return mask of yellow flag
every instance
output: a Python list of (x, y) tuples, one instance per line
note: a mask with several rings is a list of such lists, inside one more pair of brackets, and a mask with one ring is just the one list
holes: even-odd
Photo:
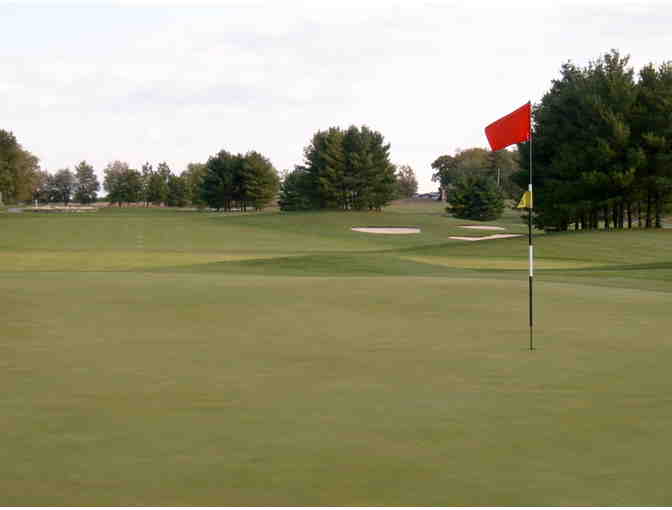
[(526, 208), (531, 209), (533, 206), (533, 201), (532, 192), (528, 191), (526, 192), (525, 192), (518, 205), (517, 204), (517, 208)]

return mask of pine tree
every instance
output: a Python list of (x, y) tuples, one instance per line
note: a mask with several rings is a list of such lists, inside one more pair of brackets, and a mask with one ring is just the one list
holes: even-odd
[(82, 204), (87, 204), (94, 203), (97, 198), (97, 193), (100, 188), (100, 184), (94, 172), (94, 168), (85, 161), (81, 161), (75, 168), (75, 183), (74, 200)]
[(223, 150), (216, 155), (209, 158), (206, 164), (206, 170), (201, 183), (201, 198), (208, 206), (217, 210), (223, 209), (229, 212), (233, 207), (233, 201), (239, 198), (236, 187), (238, 179), (239, 169), (242, 163), (242, 156), (238, 155), (233, 155)]
[(187, 203), (187, 188), (185, 180), (182, 176), (176, 176), (171, 174), (168, 178), (166, 201), (166, 205), (170, 207), (184, 207)]
[(278, 203), (282, 211), (301, 211), (313, 209), (313, 204), (310, 199), (310, 190), (312, 183), (311, 176), (303, 166), (297, 166), (293, 171), (285, 173), (282, 179), (280, 189), (280, 195)]
[(244, 157), (241, 170), (242, 176), (242, 180), (245, 184), (245, 191), (244, 202), (253, 206), (256, 210), (260, 210), (264, 208), (276, 198), (279, 187), (279, 181), (277, 172), (269, 160), (259, 153), (254, 151), (250, 151)]
[(641, 191), (639, 197), (645, 204), (645, 226), (661, 228), (665, 203), (669, 201), (672, 191), (672, 63), (663, 63), (657, 70), (651, 63), (640, 70), (640, 79), (637, 85), (637, 97), (633, 125), (633, 138), (638, 142), (642, 163), (638, 169), (637, 177)]
[(451, 189), (448, 196), (449, 204), (446, 211), (457, 218), (481, 221), (491, 221), (500, 217), (504, 209), (504, 197), (502, 191), (497, 187), (496, 182), (492, 177), (475, 174), (461, 176)]

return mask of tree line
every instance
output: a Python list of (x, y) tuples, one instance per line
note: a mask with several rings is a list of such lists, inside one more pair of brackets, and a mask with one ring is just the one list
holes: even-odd
[[(583, 68), (568, 62), (562, 66), (559, 79), (554, 80), (550, 89), (533, 109), (533, 147), (534, 222), (538, 228), (564, 231), (572, 227), (577, 230), (643, 227), (660, 228), (672, 195), (672, 64), (668, 62), (658, 66), (649, 63), (636, 74), (628, 64), (630, 58), (612, 50)], [(529, 180), (529, 159), (530, 143), (518, 145), (522, 170), (514, 177), (519, 184), (525, 186)]]
[(120, 207), (125, 203), (141, 203), (146, 207), (153, 205), (164, 205), (176, 207), (182, 207), (195, 201), (198, 197), (199, 188), (194, 185), (194, 174), (200, 175), (203, 166), (196, 163), (190, 163), (185, 171), (178, 175), (173, 174), (168, 164), (164, 162), (158, 164), (156, 169), (147, 161), (140, 170), (130, 168), (126, 162), (116, 161), (108, 164), (104, 170), (104, 181), (103, 186), (107, 193), (107, 199), (111, 204), (116, 204)]
[[(418, 184), (413, 169), (406, 164), (398, 168), (389, 161), (389, 146), (381, 134), (364, 126), (360, 128), (353, 126), (346, 130), (334, 128), (316, 133), (304, 151), (305, 162), (281, 177), (268, 158), (256, 151), (236, 155), (223, 149), (203, 163), (191, 163), (178, 175), (172, 172), (167, 163), (159, 163), (156, 168), (147, 161), (139, 171), (122, 161), (111, 162), (104, 169), (103, 187), (108, 201), (119, 206), (131, 203), (153, 205), (210, 207), (219, 211), (262, 209), (277, 200), (282, 210), (321, 209), (325, 208), (378, 210), (395, 197), (412, 197), (417, 191)], [(32, 201), (68, 203), (73, 200), (84, 204), (96, 202), (101, 186), (91, 165), (82, 160), (72, 171), (67, 167), (52, 174), (40, 168), (38, 159), (20, 146), (12, 133), (0, 130), (0, 191), (6, 202)]]

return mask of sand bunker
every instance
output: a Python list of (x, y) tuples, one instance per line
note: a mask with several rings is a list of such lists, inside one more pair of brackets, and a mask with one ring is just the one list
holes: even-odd
[(462, 237), (452, 236), (448, 238), (454, 240), (471, 241), (479, 241), (496, 239), (507, 238), (518, 237), (522, 237), (522, 234), (494, 234), (494, 235), (479, 237)]
[(467, 226), (465, 225), (463, 226), (459, 226), (459, 228), (473, 229), (484, 230), (506, 230), (505, 228), (496, 226), (485, 226), (471, 225)]
[(92, 212), (97, 212), (98, 208), (93, 206), (70, 206), (66, 207), (54, 206), (40, 206), (38, 207), (34, 207), (26, 208), (25, 211), (36, 212), (44, 212), (49, 213), (53, 212), (60, 213), (69, 213)]
[(354, 231), (367, 233), (380, 234), (416, 234), (421, 232), (420, 228), (410, 227), (352, 227), (351, 230)]

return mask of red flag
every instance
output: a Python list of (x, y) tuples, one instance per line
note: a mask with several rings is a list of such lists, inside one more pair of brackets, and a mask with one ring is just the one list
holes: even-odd
[(531, 103), (529, 102), (523, 106), (492, 123), (485, 128), (485, 132), (492, 150), (497, 151), (506, 147), (512, 144), (530, 140), (531, 124)]

